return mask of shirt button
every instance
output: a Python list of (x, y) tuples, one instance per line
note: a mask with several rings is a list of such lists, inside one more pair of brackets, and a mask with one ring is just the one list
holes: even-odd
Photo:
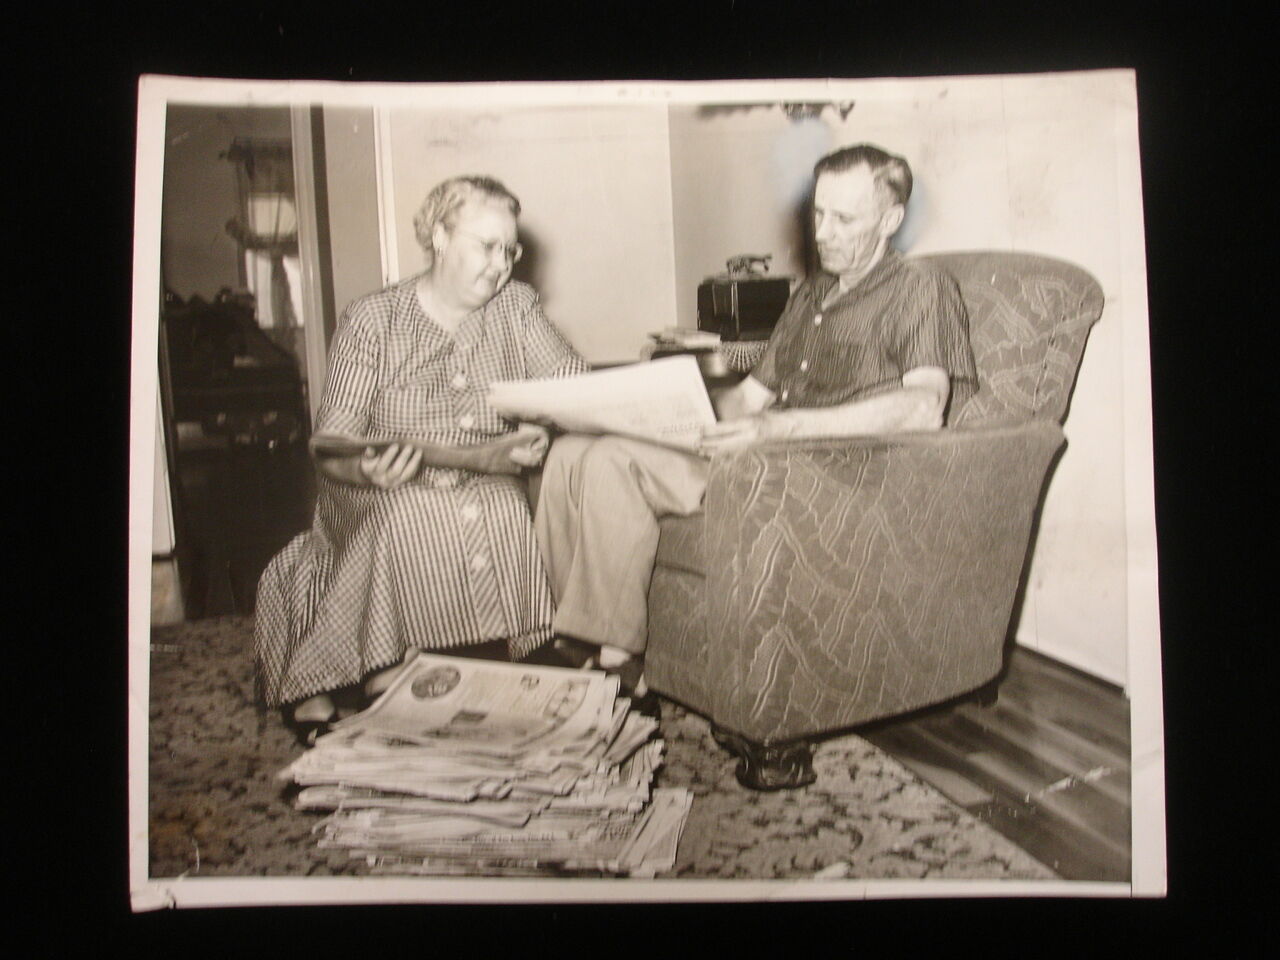
[(473, 427), (475, 421), (473, 415), (468, 414), (458, 418), (458, 425), (464, 429), (469, 429)]
[(799, 365), (799, 369), (803, 372), (808, 370), (809, 364), (807, 359), (801, 361)]
[(482, 554), (477, 554), (472, 559), (470, 563), (471, 570), (478, 572), (484, 569), (488, 566), (488, 558)]
[(473, 504), (468, 504), (462, 508), (461, 513), (462, 518), (469, 522), (475, 521), (479, 515), (479, 508)]
[(452, 379), (451, 383), (454, 388), (458, 390), (465, 389), (468, 383), (465, 373), (459, 371)]
[(820, 326), (823, 321), (823, 314), (819, 313), (815, 315), (813, 322), (815, 326)]

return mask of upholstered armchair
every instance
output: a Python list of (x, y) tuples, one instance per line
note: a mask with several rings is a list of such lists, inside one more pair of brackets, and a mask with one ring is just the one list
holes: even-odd
[(812, 741), (815, 737), (956, 698), (992, 681), (1002, 670), (1005, 644), (1039, 503), (1051, 466), (1065, 441), (1062, 425), (1089, 329), (1102, 312), (1103, 298), (1098, 282), (1073, 264), (1025, 253), (975, 252), (926, 257), (958, 280), (967, 307), (980, 388), (938, 431), (869, 438), (772, 443), (714, 457), (702, 514), (662, 520), (657, 561), (649, 593), (649, 635), (644, 674), (650, 687), (712, 719), (719, 742), (739, 755), (738, 779), (756, 789), (789, 788), (812, 782)]

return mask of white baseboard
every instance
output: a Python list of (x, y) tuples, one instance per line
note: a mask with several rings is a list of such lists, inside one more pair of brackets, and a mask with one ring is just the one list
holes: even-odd
[(176, 558), (153, 560), (152, 567), (151, 600), (151, 623), (152, 627), (172, 625), (183, 622), (185, 618)]
[(1058, 646), (1049, 641), (1039, 638), (1031, 638), (1020, 632), (1015, 638), (1018, 645), (1053, 659), (1126, 690), (1128, 689), (1128, 679), (1124, 669), (1113, 664), (1103, 663), (1078, 650), (1064, 646)]

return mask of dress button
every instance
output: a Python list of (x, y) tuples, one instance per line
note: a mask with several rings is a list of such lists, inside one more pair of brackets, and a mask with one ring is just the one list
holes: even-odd
[(458, 425), (464, 429), (469, 429), (473, 427), (475, 421), (473, 415), (468, 414), (458, 418)]
[(800, 362), (799, 367), (800, 371), (804, 372), (808, 370), (809, 364), (807, 359)]
[(475, 521), (479, 515), (479, 508), (473, 504), (468, 504), (462, 508), (461, 513), (462, 518), (469, 522)]
[(815, 326), (821, 325), (823, 321), (823, 314), (819, 313), (815, 315), (813, 322)]
[(486, 556), (482, 554), (477, 554), (472, 559), (470, 563), (471, 570), (478, 572), (484, 569), (488, 566), (488, 560)]
[(437, 488), (448, 488), (453, 486), (453, 478), (448, 474), (439, 474), (432, 480), (432, 485)]
[(460, 371), (455, 374), (451, 381), (452, 386), (456, 389), (459, 390), (465, 389), (468, 383), (467, 376), (462, 372)]

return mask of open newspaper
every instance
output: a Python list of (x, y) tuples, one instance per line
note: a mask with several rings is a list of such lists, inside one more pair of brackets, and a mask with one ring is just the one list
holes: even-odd
[(378, 872), (452, 875), (531, 875), (587, 872), (649, 876), (671, 869), (693, 796), (686, 790), (652, 787), (664, 751), (656, 719), (630, 711), (630, 700), (618, 697), (618, 679), (600, 672), (493, 662), (420, 652), (370, 708), (338, 724), (280, 774), (302, 787), (295, 800), (299, 809), (331, 811), (315, 828), (320, 848), (345, 850)]
[(566, 431), (597, 434), (608, 433), (632, 437), (685, 450), (695, 450), (703, 428), (715, 422), (715, 414), (696, 359), (688, 354), (557, 379), (496, 382), (490, 386), (488, 405), (509, 418), (552, 423)]
[(599, 672), (505, 665), (470, 659), (419, 653), (398, 675), (389, 688), (368, 709), (337, 724), (336, 730), (368, 730), (447, 750), (457, 747), (507, 758), (535, 747), (568, 749), (611, 724), (618, 679)]

